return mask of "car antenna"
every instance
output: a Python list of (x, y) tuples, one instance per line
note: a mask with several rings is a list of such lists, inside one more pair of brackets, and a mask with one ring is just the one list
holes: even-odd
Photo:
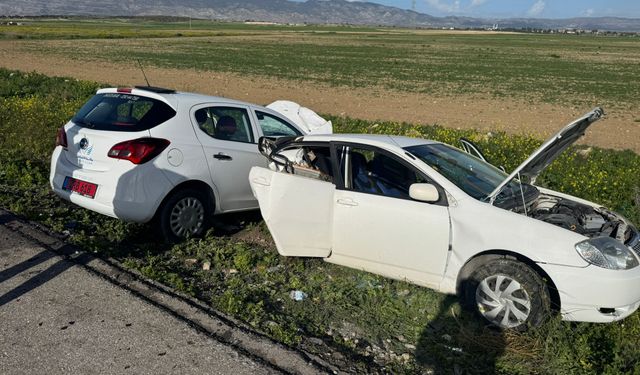
[(139, 59), (136, 59), (136, 60), (138, 63), (144, 77), (145, 81), (148, 87), (152, 86), (150, 85), (146, 75), (144, 71), (143, 67)]

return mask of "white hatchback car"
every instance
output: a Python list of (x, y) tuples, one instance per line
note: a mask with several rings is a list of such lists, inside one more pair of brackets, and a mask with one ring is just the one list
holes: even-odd
[(476, 157), (445, 144), (427, 140), (393, 136), (355, 135), (304, 136), (275, 144), (267, 140), (261, 141), (261, 150), (271, 162), (270, 168), (254, 167), (250, 173), (250, 183), (280, 254), (286, 256), (322, 257), (329, 262), (407, 281), (446, 293), (459, 294), (488, 321), (502, 328), (537, 326), (552, 311), (559, 311), (566, 320), (597, 322), (609, 322), (622, 319), (633, 313), (640, 306), (640, 234), (624, 217), (597, 204), (533, 185), (536, 176), (604, 114), (601, 109), (596, 109), (567, 126), (543, 145), (509, 175)]
[[(144, 223), (156, 218), (165, 238), (174, 241), (186, 236), (201, 234), (212, 214), (258, 209), (257, 202), (253, 196), (247, 179), (250, 168), (257, 165), (268, 165), (258, 151), (257, 140), (262, 136), (295, 136), (307, 133), (299, 121), (295, 123), (281, 113), (265, 107), (224, 98), (185, 93), (154, 87), (112, 88), (99, 90), (58, 133), (56, 145), (51, 161), (50, 183), (53, 191), (63, 198), (85, 208), (110, 216), (129, 221)], [(290, 102), (280, 102), (278, 108), (291, 109)]]

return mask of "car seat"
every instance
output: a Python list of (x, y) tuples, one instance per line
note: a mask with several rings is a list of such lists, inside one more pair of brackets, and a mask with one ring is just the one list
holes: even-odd
[(357, 191), (367, 193), (380, 193), (373, 182), (370, 178), (369, 173), (367, 167), (367, 161), (364, 155), (357, 152), (351, 152), (351, 164), (352, 188)]
[(402, 165), (387, 157), (382, 155), (377, 155), (370, 163), (371, 178), (375, 181), (377, 188), (386, 196), (402, 198), (408, 196), (409, 187), (414, 181), (416, 176), (411, 177), (407, 175), (410, 171)]
[[(331, 160), (330, 156), (325, 155), (323, 151), (319, 149), (315, 150), (314, 149), (315, 159), (312, 164), (314, 168), (315, 168), (322, 173), (329, 176), (333, 177), (333, 172), (331, 164)], [(329, 151), (328, 147), (325, 151)]]
[(231, 139), (234, 134), (236, 133), (237, 127), (236, 121), (233, 117), (225, 115), (220, 117), (217, 122), (215, 132), (215, 137), (221, 139)]

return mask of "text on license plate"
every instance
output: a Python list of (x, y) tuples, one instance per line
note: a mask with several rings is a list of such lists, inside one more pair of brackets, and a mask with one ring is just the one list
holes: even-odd
[(62, 188), (64, 189), (90, 198), (94, 198), (97, 190), (98, 185), (70, 177), (65, 177), (65, 179)]

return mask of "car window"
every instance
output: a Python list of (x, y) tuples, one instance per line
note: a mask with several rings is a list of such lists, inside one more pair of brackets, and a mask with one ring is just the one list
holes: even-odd
[(72, 121), (79, 126), (98, 130), (132, 132), (136, 132), (150, 129), (174, 117), (176, 113), (169, 105), (158, 100), (142, 96), (122, 93), (107, 93), (95, 95), (77, 112)]
[(415, 183), (425, 183), (429, 181), (416, 171), (393, 157), (379, 151), (363, 148), (347, 146), (340, 146), (338, 150), (339, 168), (344, 179), (345, 188), (351, 190), (363, 193), (373, 194), (396, 198), (410, 199), (409, 192), (410, 186)]
[(287, 136), (292, 136), (303, 135), (297, 129), (283, 120), (279, 118), (269, 114), (260, 111), (256, 111), (256, 115), (264, 136), (272, 137)]
[(298, 145), (291, 147), (287, 147), (277, 153), (288, 160), (289, 164), (287, 168), (289, 172), (299, 176), (317, 179), (334, 183), (334, 176), (330, 149), (329, 145), (307, 145), (303, 146)]
[(211, 137), (222, 140), (251, 143), (255, 142), (248, 115), (248, 113), (244, 108), (224, 107), (206, 107), (196, 110), (194, 114), (195, 119), (200, 129)]

